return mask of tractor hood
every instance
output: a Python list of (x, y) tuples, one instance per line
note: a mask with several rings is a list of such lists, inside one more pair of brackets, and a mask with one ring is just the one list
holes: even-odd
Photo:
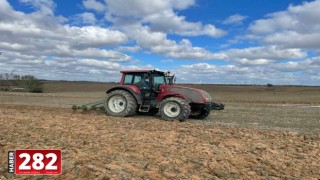
[(161, 99), (166, 96), (170, 95), (174, 95), (185, 99), (191, 103), (196, 103), (203, 104), (210, 103), (212, 102), (212, 98), (209, 93), (208, 93), (205, 91), (199, 89), (186, 87), (173, 85), (161, 85), (160, 87), (160, 91), (162, 91), (160, 99)]

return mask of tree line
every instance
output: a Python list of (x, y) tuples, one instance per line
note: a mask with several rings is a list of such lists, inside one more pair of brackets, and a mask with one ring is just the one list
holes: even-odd
[(43, 83), (33, 75), (21, 75), (15, 74), (12, 72), (10, 73), (4, 73), (0, 74), (0, 91), (24, 91), (28, 92), (39, 93), (43, 92)]

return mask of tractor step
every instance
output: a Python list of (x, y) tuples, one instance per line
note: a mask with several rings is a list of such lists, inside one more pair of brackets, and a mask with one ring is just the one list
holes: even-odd
[(141, 112), (149, 112), (150, 106), (150, 104), (141, 104), (139, 110)]

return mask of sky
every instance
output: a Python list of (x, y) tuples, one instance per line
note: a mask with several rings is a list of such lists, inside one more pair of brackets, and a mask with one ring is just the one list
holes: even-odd
[(0, 73), (8, 73), (12, 72), (23, 75), (31, 74), (41, 79), (56, 80), (64, 80), (114, 82), (120, 81), (120, 70), (153, 69), (165, 71), (170, 70), (177, 78), (178, 83), (242, 84), (309, 85), (320, 85), (320, 0), (307, 1), (289, 0), (261, 0), (257, 1), (247, 0), (126, 0), (74, 0), (70, 1), (60, 0), (0, 0), (0, 68)]

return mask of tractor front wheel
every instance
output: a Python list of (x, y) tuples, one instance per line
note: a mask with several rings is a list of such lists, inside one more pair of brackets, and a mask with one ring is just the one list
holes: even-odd
[(159, 111), (162, 118), (166, 120), (174, 120), (185, 121), (188, 117), (189, 116), (191, 111), (189, 103), (185, 100), (177, 97), (171, 97), (162, 101), (160, 105)]
[(134, 97), (128, 92), (124, 90), (115, 90), (107, 94), (105, 104), (105, 110), (107, 114), (113, 116), (117, 116), (124, 117), (134, 115), (137, 108), (137, 103)]

